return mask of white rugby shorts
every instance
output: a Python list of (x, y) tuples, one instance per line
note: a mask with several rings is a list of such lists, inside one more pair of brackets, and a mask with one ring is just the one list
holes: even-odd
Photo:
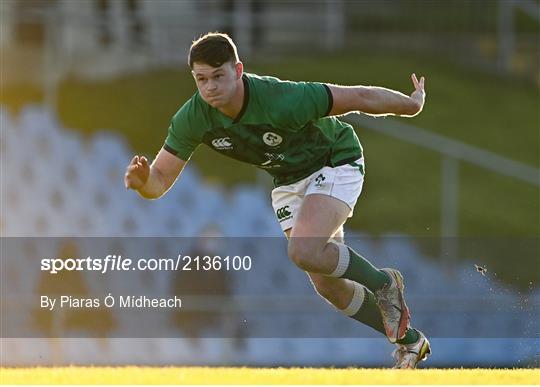
[(349, 206), (350, 210), (349, 219), (353, 214), (353, 210), (358, 198), (361, 194), (364, 178), (364, 160), (363, 157), (354, 162), (334, 167), (326, 166), (315, 172), (309, 176), (293, 184), (276, 187), (271, 194), (273, 207), (283, 232), (293, 227), (302, 202), (305, 196), (312, 194), (324, 194), (338, 199), (344, 202)]

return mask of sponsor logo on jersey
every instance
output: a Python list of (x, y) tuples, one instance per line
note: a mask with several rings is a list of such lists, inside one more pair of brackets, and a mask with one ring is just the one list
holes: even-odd
[(315, 183), (316, 188), (317, 187), (322, 187), (322, 184), (325, 179), (326, 181), (326, 179), (322, 173), (315, 178), (316, 185)]
[(264, 154), (267, 158), (267, 160), (259, 165), (261, 166), (259, 167), (267, 169), (279, 167), (282, 165), (278, 164), (269, 165), (273, 163), (273, 162), (282, 161), (286, 158), (285, 157), (284, 155), (280, 153), (268, 153), (268, 152)]
[(277, 146), (282, 143), (283, 140), (282, 137), (275, 133), (271, 132), (265, 132), (263, 136), (263, 140), (265, 144), (271, 147), (273, 147)]
[(228, 150), (233, 149), (232, 143), (231, 142), (230, 137), (225, 137), (221, 138), (217, 138), (213, 140), (212, 139), (212, 144), (216, 149), (223, 150)]
[(269, 160), (276, 161), (282, 161), (286, 158), (285, 157), (283, 154), (279, 153), (268, 153), (268, 152), (264, 154)]
[(278, 220), (281, 222), (288, 219), (292, 218), (292, 214), (289, 209), (290, 208), (287, 204), (287, 206), (282, 207), (277, 210), (276, 213)]

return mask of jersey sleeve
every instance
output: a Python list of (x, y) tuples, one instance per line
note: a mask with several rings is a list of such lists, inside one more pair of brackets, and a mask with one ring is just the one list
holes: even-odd
[(283, 98), (284, 107), (288, 112), (291, 118), (297, 125), (302, 126), (311, 121), (317, 120), (328, 115), (332, 109), (333, 101), (332, 94), (328, 86), (325, 84), (313, 82), (285, 82), (284, 99)]
[(201, 140), (194, 135), (189, 118), (186, 105), (178, 111), (172, 119), (169, 127), (167, 136), (163, 148), (167, 151), (175, 155), (186, 162), (189, 159), (194, 151), (201, 142)]

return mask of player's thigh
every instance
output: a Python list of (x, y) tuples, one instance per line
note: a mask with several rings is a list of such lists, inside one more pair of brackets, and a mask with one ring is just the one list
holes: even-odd
[(304, 197), (300, 207), (295, 224), (291, 232), (291, 238), (325, 238), (327, 240), (338, 232), (349, 216), (351, 209), (347, 204), (339, 199), (323, 194), (311, 194)]
[[(327, 195), (317, 194), (312, 194), (305, 197), (300, 208), (296, 221), (292, 229), (288, 246), (289, 257), (301, 268), (307, 271), (314, 271), (318, 272), (322, 263), (321, 259), (323, 255), (329, 239), (338, 231), (346, 220), (351, 210), (346, 203)], [(337, 249), (337, 246), (327, 246), (332, 249)]]

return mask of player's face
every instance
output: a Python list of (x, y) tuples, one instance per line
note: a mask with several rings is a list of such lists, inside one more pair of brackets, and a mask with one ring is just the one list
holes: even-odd
[(227, 62), (216, 68), (204, 63), (196, 62), (193, 65), (192, 73), (195, 79), (196, 84), (200, 94), (205, 102), (216, 108), (219, 108), (228, 105), (235, 94), (237, 83), (241, 76), (242, 72), (240, 63), (234, 64), (231, 62)]

